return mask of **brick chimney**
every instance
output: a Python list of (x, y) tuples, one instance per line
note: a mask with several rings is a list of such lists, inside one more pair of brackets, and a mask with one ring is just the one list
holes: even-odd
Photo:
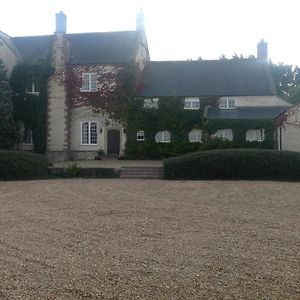
[(56, 29), (55, 33), (61, 33), (65, 34), (66, 32), (66, 24), (67, 18), (65, 14), (61, 11), (60, 12), (56, 14)]
[(268, 59), (268, 43), (265, 42), (263, 38), (258, 44), (257, 47), (257, 59), (260, 61), (265, 61), (265, 63)]

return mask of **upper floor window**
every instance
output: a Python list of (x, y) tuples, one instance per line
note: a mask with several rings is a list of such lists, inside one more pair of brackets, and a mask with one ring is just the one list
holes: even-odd
[(248, 130), (246, 133), (246, 141), (253, 142), (251, 141), (256, 141), (260, 142), (264, 141), (265, 137), (265, 134), (264, 129), (251, 129), (253, 130)]
[(84, 145), (97, 145), (97, 137), (98, 139), (97, 128), (98, 126), (97, 122), (93, 121), (84, 121), (82, 122), (81, 123), (81, 144)]
[(143, 107), (146, 108), (153, 108), (158, 109), (158, 106), (159, 98), (146, 98), (148, 99), (144, 99), (144, 103)]
[(231, 141), (233, 140), (233, 134), (232, 129), (220, 129), (222, 130), (217, 130), (216, 134), (215, 135), (215, 136), (224, 140), (228, 140)]
[(81, 91), (86, 92), (96, 92), (97, 90), (97, 73), (83, 73), (82, 76), (82, 86)]
[(231, 98), (224, 98), (220, 100), (220, 104), (219, 105), (220, 109), (234, 109), (235, 107), (235, 99)]
[(26, 93), (34, 95), (39, 95), (39, 91), (35, 83), (33, 82), (32, 82), (27, 86)]
[(158, 131), (156, 135), (155, 136), (155, 141), (158, 143), (170, 143), (171, 141), (171, 135), (169, 131)]
[(188, 137), (189, 135), (189, 142), (192, 143), (198, 143), (202, 142), (202, 130), (198, 129), (194, 129), (190, 131)]
[(184, 109), (193, 109), (198, 110), (200, 107), (200, 99), (198, 98), (185, 98), (184, 105)]
[(137, 131), (136, 137), (137, 141), (144, 141), (145, 139), (145, 135), (143, 130), (139, 130), (141, 131)]

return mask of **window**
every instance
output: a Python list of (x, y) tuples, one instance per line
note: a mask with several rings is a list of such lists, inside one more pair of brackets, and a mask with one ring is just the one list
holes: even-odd
[(188, 135), (189, 137), (189, 142), (192, 143), (198, 143), (202, 142), (202, 130), (198, 129), (194, 129), (190, 131)]
[(142, 107), (147, 108), (153, 108), (158, 109), (158, 106), (159, 98), (152, 98), (154, 99), (146, 98), (148, 99), (144, 99), (144, 106)]
[(231, 98), (225, 98), (220, 100), (220, 105), (218, 106), (222, 109), (234, 109), (235, 107), (235, 99)]
[(156, 135), (155, 136), (155, 141), (158, 143), (170, 143), (171, 139), (171, 135), (169, 131), (158, 131)]
[(27, 86), (26, 93), (34, 95), (39, 95), (39, 92), (37, 87), (35, 83), (31, 82), (33, 83), (31, 83)]
[(82, 87), (81, 91), (86, 92), (96, 92), (97, 90), (97, 74), (95, 73), (83, 73), (82, 78)]
[(141, 131), (137, 131), (137, 133), (136, 137), (137, 141), (144, 141), (145, 140), (144, 131), (140, 130)]
[(224, 140), (227, 140), (232, 141), (233, 139), (233, 133), (231, 129), (223, 129), (221, 130), (217, 130), (217, 131), (215, 135), (215, 136)]
[(200, 107), (200, 102), (199, 98), (186, 98), (184, 102), (184, 109), (193, 109), (198, 110)]
[(97, 136), (98, 138), (97, 131), (97, 122), (91, 121), (93, 122), (87, 121), (83, 121), (85, 122), (81, 122), (81, 144), (84, 145), (96, 145), (97, 143)]
[(251, 141), (256, 141), (260, 142), (264, 141), (265, 137), (264, 129), (254, 129), (256, 130), (252, 129), (254, 130), (248, 130), (246, 133), (246, 141), (253, 142)]
[(25, 128), (24, 131), (24, 144), (32, 145), (33, 144), (32, 131), (31, 129), (27, 128)]

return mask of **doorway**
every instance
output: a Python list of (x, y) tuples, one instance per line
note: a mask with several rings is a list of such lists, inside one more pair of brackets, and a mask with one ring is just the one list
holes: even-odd
[(112, 129), (107, 131), (107, 154), (110, 155), (116, 156), (119, 155), (120, 151), (120, 131), (118, 130)]

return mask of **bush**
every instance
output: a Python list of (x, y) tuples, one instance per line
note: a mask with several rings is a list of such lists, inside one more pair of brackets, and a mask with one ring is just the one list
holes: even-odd
[(68, 178), (72, 177), (83, 178), (118, 178), (119, 176), (119, 171), (115, 169), (111, 168), (82, 168), (75, 165), (70, 165), (73, 167), (63, 168), (50, 168), (49, 171), (49, 178)]
[(0, 150), (0, 179), (4, 180), (23, 179), (27, 179), (46, 178), (48, 174), (48, 167), (50, 164), (48, 160), (44, 156), (28, 152), (7, 150)]
[(164, 161), (165, 178), (172, 179), (259, 179), (292, 180), (300, 180), (300, 153), (284, 151), (252, 149), (227, 149), (223, 150), (215, 150), (192, 153), (180, 157), (168, 159)]

